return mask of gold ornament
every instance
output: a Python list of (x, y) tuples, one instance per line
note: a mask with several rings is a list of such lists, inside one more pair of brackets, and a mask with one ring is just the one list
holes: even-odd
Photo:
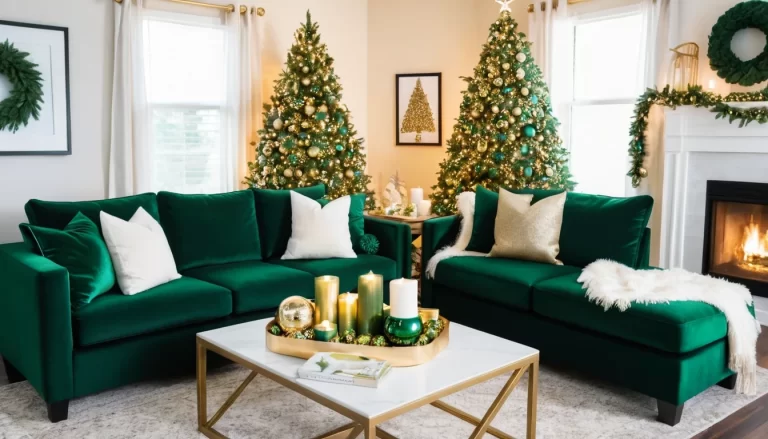
[(315, 107), (311, 105), (307, 105), (305, 108), (305, 114), (309, 116), (311, 116), (316, 112), (316, 108)]
[(528, 96), (530, 93), (529, 89), (525, 87), (524, 86), (521, 90), (521, 94), (524, 96)]
[(503, 79), (499, 77), (494, 80), (494, 85), (498, 87), (500, 87), (504, 85), (504, 83)]
[(477, 148), (476, 148), (478, 152), (483, 153), (487, 151), (488, 144), (486, 140), (480, 140), (477, 145)]
[(312, 327), (314, 315), (314, 306), (310, 301), (300, 296), (292, 296), (282, 301), (278, 308), (275, 319), (279, 327), (286, 333), (300, 331), (304, 331)]
[(545, 171), (545, 173), (547, 176), (548, 177), (552, 177), (554, 175), (554, 171), (551, 167), (547, 167)]
[(502, 66), (503, 70), (509, 70), (511, 67), (510, 63), (504, 63)]
[(294, 173), (295, 176), (298, 177), (302, 177), (303, 173), (304, 172), (300, 169), (297, 169)]
[(283, 173), (285, 177), (289, 178), (293, 177), (293, 170), (290, 168), (286, 168)]
[(294, 132), (296, 131), (296, 127), (295, 125), (291, 125), (288, 127), (288, 131), (290, 132)]
[(326, 113), (328, 112), (328, 108), (327, 105), (323, 104), (318, 109), (319, 112)]
[(516, 60), (522, 63), (523, 61), (524, 63), (527, 58), (526, 55), (523, 53), (521, 52), (516, 55)]
[(312, 83), (311, 82), (310, 78), (306, 77), (301, 80), (301, 81), (304, 86), (308, 86)]
[(272, 148), (268, 147), (265, 147), (262, 152), (263, 152), (263, 155), (267, 157), (271, 156), (273, 152)]
[(305, 66), (302, 68), (302, 72), (304, 73), (308, 73), (310, 69), (308, 68), (310, 67)]
[(314, 158), (318, 156), (320, 152), (320, 148), (316, 146), (312, 146), (307, 150), (307, 154), (312, 158)]
[(498, 114), (500, 112), (500, 108), (496, 105), (493, 105), (491, 109), (494, 114)]
[(301, 127), (305, 129), (309, 128), (310, 124), (308, 123), (310, 122), (304, 121), (301, 123)]
[(354, 177), (354, 171), (351, 169), (347, 169), (345, 172), (345, 176), (349, 179), (353, 179)]
[(518, 117), (522, 115), (522, 109), (519, 107), (515, 107), (512, 111), (513, 116), (514, 116)]
[(273, 120), (273, 128), (276, 130), (280, 130), (283, 128), (284, 122), (280, 118)]
[(525, 78), (525, 76), (526, 72), (521, 68), (516, 71), (516, 78), (521, 80)]
[(471, 112), (471, 116), (476, 119), (480, 117), (480, 112), (476, 110), (473, 109)]
[(539, 135), (536, 140), (540, 142), (543, 142), (544, 141), (544, 137), (543, 135)]
[(317, 178), (319, 174), (319, 171), (315, 168), (311, 168), (309, 171), (309, 173), (310, 177), (315, 178)]
[(638, 175), (643, 178), (647, 177), (648, 173), (648, 171), (644, 168), (639, 168), (638, 171)]

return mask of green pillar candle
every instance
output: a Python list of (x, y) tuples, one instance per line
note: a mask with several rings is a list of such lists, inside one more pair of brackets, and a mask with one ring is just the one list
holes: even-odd
[(359, 277), (358, 288), (358, 297), (357, 334), (381, 335), (383, 330), (383, 276), (371, 272)]
[(315, 324), (325, 321), (336, 324), (337, 319), (339, 288), (339, 278), (335, 276), (320, 276), (315, 279), (315, 303), (314, 320)]

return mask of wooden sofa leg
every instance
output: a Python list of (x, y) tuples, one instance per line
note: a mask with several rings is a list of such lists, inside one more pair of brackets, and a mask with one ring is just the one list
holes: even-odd
[(658, 416), (657, 420), (671, 426), (674, 426), (680, 422), (684, 406), (684, 404), (676, 405), (663, 401), (657, 399), (658, 412)]
[(7, 360), (3, 357), (3, 364), (9, 383), (14, 383), (24, 381), (25, 377)]
[(65, 400), (52, 403), (46, 403), (47, 407), (48, 417), (50, 421), (54, 423), (66, 420), (68, 417), (68, 408), (69, 400)]
[(726, 389), (732, 390), (735, 388), (736, 384), (737, 374), (734, 374), (729, 377), (719, 382), (718, 381), (718, 386), (720, 386)]

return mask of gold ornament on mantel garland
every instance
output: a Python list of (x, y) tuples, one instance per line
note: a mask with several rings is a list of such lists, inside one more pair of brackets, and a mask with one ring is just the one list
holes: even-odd
[(768, 102), (768, 88), (757, 92), (736, 92), (725, 96), (703, 91), (700, 86), (691, 86), (685, 91), (675, 90), (668, 86), (661, 90), (649, 89), (640, 97), (636, 104), (634, 118), (630, 130), (631, 140), (629, 152), (631, 159), (631, 168), (627, 175), (631, 177), (633, 187), (638, 187), (642, 179), (648, 177), (648, 171), (643, 166), (646, 153), (646, 132), (648, 127), (650, 111), (653, 105), (660, 105), (674, 109), (679, 106), (688, 105), (700, 108), (709, 108), (716, 115), (715, 119), (727, 118), (731, 124), (738, 119), (740, 129), (755, 121), (761, 124), (768, 123), (768, 107), (738, 108), (727, 104), (738, 102)]

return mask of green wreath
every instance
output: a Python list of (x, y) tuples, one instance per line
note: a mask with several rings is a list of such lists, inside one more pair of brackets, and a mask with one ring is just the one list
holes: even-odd
[(0, 102), (0, 131), (6, 129), (15, 133), (22, 125), (26, 126), (31, 116), (37, 121), (39, 117), (43, 100), (42, 79), (41, 73), (36, 69), (37, 65), (27, 60), (28, 53), (19, 51), (7, 39), (4, 43), (0, 43), (0, 75), (6, 75), (12, 87), (9, 97)]
[(755, 28), (768, 35), (768, 2), (761, 0), (754, 0), (741, 3), (732, 8), (719, 18), (712, 30), (709, 41), (708, 55), (712, 69), (717, 72), (719, 76), (731, 84), (739, 84), (743, 86), (750, 86), (768, 80), (768, 44), (760, 55), (753, 59), (746, 61), (740, 60), (731, 49), (731, 43), (735, 34), (739, 31), (749, 28)]

